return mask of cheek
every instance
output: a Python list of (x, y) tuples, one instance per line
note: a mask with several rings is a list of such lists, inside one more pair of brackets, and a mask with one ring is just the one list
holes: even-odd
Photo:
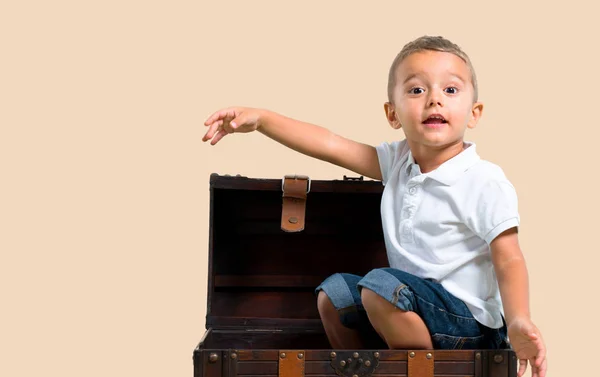
[(421, 119), (421, 114), (422, 106), (414, 101), (403, 101), (398, 104), (397, 108), (399, 111), (399, 118), (405, 123), (408, 121), (414, 122), (415, 119)]
[(456, 105), (452, 112), (452, 120), (455, 122), (465, 123), (465, 124), (471, 120), (472, 112), (471, 105), (466, 103), (456, 103)]

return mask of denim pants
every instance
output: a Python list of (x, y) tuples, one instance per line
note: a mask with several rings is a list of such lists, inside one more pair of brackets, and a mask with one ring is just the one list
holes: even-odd
[(358, 330), (363, 336), (370, 339), (379, 338), (369, 321), (361, 301), (360, 290), (364, 287), (373, 291), (401, 310), (415, 312), (421, 317), (429, 331), (434, 349), (503, 349), (510, 348), (507, 338), (506, 323), (499, 329), (488, 328), (477, 321), (464, 303), (445, 290), (441, 284), (432, 280), (421, 278), (394, 268), (379, 268), (371, 271), (363, 277), (345, 273), (334, 274), (322, 282), (316, 289), (316, 293), (323, 289), (340, 315), (340, 319), (343, 325), (349, 328)]

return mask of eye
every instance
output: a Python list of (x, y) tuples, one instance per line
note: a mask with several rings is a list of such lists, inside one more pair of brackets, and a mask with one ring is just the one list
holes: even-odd
[(458, 88), (454, 87), (448, 87), (450, 88), (446, 88), (445, 91), (450, 94), (454, 94), (458, 93)]
[(423, 93), (423, 89), (421, 88), (415, 87), (417, 88), (413, 88), (409, 90), (409, 93), (414, 94), (419, 94)]

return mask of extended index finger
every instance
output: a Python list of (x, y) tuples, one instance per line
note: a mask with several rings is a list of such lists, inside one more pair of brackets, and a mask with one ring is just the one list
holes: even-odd
[(230, 116), (231, 117), (235, 115), (234, 109), (230, 108), (226, 108), (228, 109), (223, 109), (218, 111), (214, 113), (206, 120), (204, 124), (208, 126), (215, 122), (216, 121), (221, 120), (228, 116)]

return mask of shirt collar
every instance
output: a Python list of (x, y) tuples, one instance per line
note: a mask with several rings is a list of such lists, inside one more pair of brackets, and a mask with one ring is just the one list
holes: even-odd
[[(429, 178), (433, 179), (445, 185), (451, 186), (460, 179), (461, 175), (474, 165), (480, 160), (480, 156), (477, 153), (475, 143), (469, 142), (465, 142), (465, 149), (460, 153), (442, 164), (434, 170), (425, 174)], [(411, 167), (416, 164), (412, 152), (409, 151), (406, 165), (407, 173), (410, 174)]]

